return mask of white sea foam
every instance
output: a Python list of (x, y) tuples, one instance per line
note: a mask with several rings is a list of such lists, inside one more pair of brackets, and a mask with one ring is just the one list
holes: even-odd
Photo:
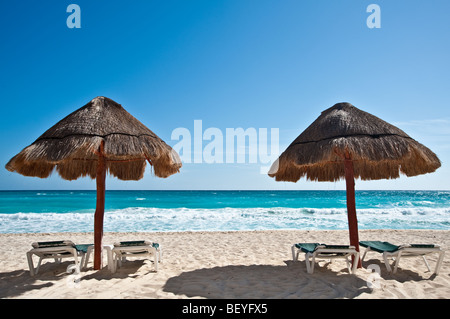
[[(187, 231), (242, 230), (279, 229), (347, 229), (348, 225), (346, 208), (285, 208), (281, 207), (271, 208), (227, 208), (205, 209), (179, 208), (164, 209), (160, 208), (133, 207), (129, 208), (105, 211), (104, 224), (104, 231)], [(387, 209), (357, 209), (359, 229), (450, 229), (450, 208), (404, 207), (395, 207)], [(0, 233), (45, 232), (92, 232), (94, 223), (94, 210), (86, 212), (64, 213), (30, 213), (0, 214)]]

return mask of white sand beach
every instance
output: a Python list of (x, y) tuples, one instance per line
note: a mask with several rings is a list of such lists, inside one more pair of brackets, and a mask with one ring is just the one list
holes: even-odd
[[(313, 274), (307, 274), (303, 254), (296, 263), (292, 261), (291, 247), (294, 242), (319, 242), (333, 244), (346, 244), (348, 240), (348, 231), (290, 231), (277, 230), (273, 231), (120, 233), (104, 233), (104, 244), (112, 244), (117, 241), (146, 239), (161, 244), (163, 255), (158, 272), (154, 272), (152, 263), (147, 260), (128, 261), (115, 273), (111, 273), (106, 266), (97, 272), (92, 269), (92, 258), (86, 270), (81, 272), (78, 284), (72, 282), (73, 274), (65, 271), (72, 262), (68, 258), (58, 265), (51, 260), (44, 262), (38, 274), (34, 277), (30, 276), (26, 256), (32, 242), (68, 239), (78, 244), (93, 243), (93, 233), (11, 234), (0, 234), (0, 298), (27, 299), (33, 298), (56, 299), (104, 299), (143, 299), (203, 298), (252, 299), (349, 298), (377, 299), (392, 298), (409, 299), (450, 298), (450, 254), (445, 257), (439, 276), (427, 270), (422, 258), (401, 259), (397, 274), (387, 273), (380, 254), (371, 253), (363, 263), (363, 268), (357, 270), (356, 274), (349, 274), (344, 260), (336, 260), (332, 263), (323, 260), (316, 266)], [(437, 243), (446, 251), (450, 246), (450, 231), (410, 230), (360, 230), (360, 240), (377, 240), (388, 241), (394, 244), (415, 243)], [(375, 277), (365, 267), (372, 264), (380, 266), (381, 274), (376, 280), (379, 288), (370, 288), (367, 281)], [(433, 272), (437, 259), (437, 255), (429, 255), (428, 260)]]

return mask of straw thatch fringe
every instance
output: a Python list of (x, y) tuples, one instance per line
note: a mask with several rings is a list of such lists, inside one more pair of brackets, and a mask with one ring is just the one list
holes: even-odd
[(269, 176), (275, 177), (276, 181), (288, 181), (295, 182), (306, 175), (307, 180), (318, 181), (336, 181), (345, 178), (344, 163), (344, 154), (349, 154), (353, 162), (355, 177), (363, 180), (394, 179), (399, 177), (401, 173), (410, 176), (434, 172), (441, 164), (437, 156), (430, 150), (410, 137), (400, 129), (370, 114), (360, 110), (348, 103), (340, 103), (321, 113), (320, 117), (314, 122), (282, 153), (269, 172)]
[(73, 180), (83, 176), (96, 177), (96, 173), (100, 144), (104, 141), (104, 154), (107, 164), (107, 169), (111, 175), (123, 180), (138, 180), (143, 177), (147, 160), (152, 165), (154, 174), (159, 177), (167, 177), (178, 172), (181, 167), (181, 160), (176, 152), (155, 134), (127, 112), (117, 103), (105, 97), (97, 97), (83, 107), (72, 113), (48, 130), (32, 144), (24, 149), (6, 164), (6, 168), (10, 171), (15, 171), (26, 176), (48, 177), (55, 168), (59, 175), (64, 179)]

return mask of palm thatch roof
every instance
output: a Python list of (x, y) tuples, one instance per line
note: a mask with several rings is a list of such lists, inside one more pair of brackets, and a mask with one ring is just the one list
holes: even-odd
[(353, 162), (355, 177), (364, 180), (391, 179), (398, 178), (401, 173), (411, 176), (433, 172), (441, 166), (440, 160), (432, 151), (409, 136), (400, 129), (374, 116), (355, 107), (349, 103), (339, 103), (326, 110), (302, 133), (295, 139), (272, 166), (268, 176), (275, 177), (276, 181), (287, 181), (296, 182), (305, 175), (308, 180), (317, 181), (336, 181), (345, 178), (344, 161), (346, 156), (350, 156)]
[(84, 106), (70, 114), (45, 132), (38, 139), (15, 156), (6, 165), (6, 169), (17, 172), (26, 176), (48, 177), (55, 167), (60, 176), (67, 180), (73, 180), (83, 176), (89, 176), (95, 180), (98, 161), (98, 154), (102, 141), (104, 144), (104, 155), (106, 159), (106, 164), (110, 174), (122, 180), (140, 180), (143, 176), (147, 160), (153, 167), (154, 174), (159, 177), (167, 177), (178, 172), (181, 166), (180, 158), (176, 152), (154, 133), (125, 110), (121, 105), (106, 97), (96, 97)]

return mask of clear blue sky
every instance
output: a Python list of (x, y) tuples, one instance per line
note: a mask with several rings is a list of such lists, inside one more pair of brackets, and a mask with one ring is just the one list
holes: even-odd
[[(280, 153), (325, 109), (339, 102), (348, 102), (397, 126), (435, 152), (444, 164), (436, 173), (410, 178), (355, 183), (358, 189), (450, 189), (450, 24), (448, 20), (450, 1), (314, 0), (209, 0), (199, 1), (109, 0), (32, 1), (17, 0), (0, 2), (0, 101), (2, 109), (0, 120), (0, 189), (95, 189), (95, 181), (85, 178), (70, 182), (63, 180), (55, 173), (48, 179), (32, 178), (9, 172), (4, 167), (7, 161), (58, 121), (96, 96), (107, 96), (117, 102), (172, 146), (179, 142), (170, 138), (176, 128), (194, 129), (194, 120), (202, 120), (203, 130), (214, 127), (225, 134), (226, 128), (279, 128)], [(296, 183), (279, 183), (260, 172), (260, 163), (229, 164), (185, 163), (180, 173), (163, 180), (152, 176), (148, 168), (142, 181), (126, 182), (108, 177), (106, 189), (345, 189), (344, 183), (318, 183), (302, 180)], [(374, 2), (381, 8), (381, 29), (368, 29), (366, 7)], [(67, 6), (73, 3), (81, 7), (81, 28), (67, 28)]]

